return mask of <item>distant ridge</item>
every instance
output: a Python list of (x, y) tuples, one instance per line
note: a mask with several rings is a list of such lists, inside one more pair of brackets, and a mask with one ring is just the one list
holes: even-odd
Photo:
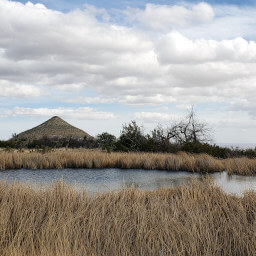
[(71, 125), (59, 117), (55, 116), (53, 117), (47, 121), (29, 130), (23, 132), (17, 135), (16, 138), (20, 140), (28, 140), (30, 141), (35, 140), (39, 140), (46, 137), (49, 138), (63, 138), (84, 139), (85, 137), (90, 138), (92, 138), (89, 134), (80, 129), (77, 128)]

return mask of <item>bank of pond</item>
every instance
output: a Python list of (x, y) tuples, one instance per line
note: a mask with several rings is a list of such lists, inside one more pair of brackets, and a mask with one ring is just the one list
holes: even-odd
[(256, 175), (256, 159), (243, 157), (235, 158), (221, 159), (210, 156), (206, 154), (193, 154), (181, 152), (175, 154), (163, 153), (109, 153), (101, 151), (71, 150), (58, 150), (46, 153), (32, 152), (13, 151), (9, 152), (3, 151), (0, 152), (0, 170), (21, 169), (66, 169), (72, 168), (95, 169), (111, 168), (130, 169), (160, 170), (175, 171), (181, 171), (207, 173), (221, 172), (226, 171), (228, 174), (247, 175), (251, 176)]
[(135, 169), (116, 169), (111, 168), (107, 169), (60, 169), (38, 170), (21, 169), (19, 170), (8, 170), (0, 172), (0, 179), (5, 181), (9, 184), (17, 182), (19, 183), (31, 185), (34, 187), (48, 187), (59, 181), (62, 181), (79, 191), (86, 190), (90, 195), (94, 195), (98, 193), (102, 193), (110, 191), (119, 191), (124, 188), (133, 186), (139, 189), (152, 191), (163, 188), (175, 187), (186, 184), (189, 184), (193, 181), (198, 181), (202, 182), (206, 179), (211, 179), (214, 183), (222, 188), (225, 192), (235, 194), (241, 196), (245, 191), (250, 190), (256, 191), (256, 177), (252, 176), (230, 175), (226, 172), (219, 172), (207, 174), (201, 173), (196, 173), (177, 171), (149, 170)]

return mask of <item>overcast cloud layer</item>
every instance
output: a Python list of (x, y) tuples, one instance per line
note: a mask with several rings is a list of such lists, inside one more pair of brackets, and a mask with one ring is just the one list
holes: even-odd
[[(47, 117), (58, 115), (70, 119), (95, 120), (109, 120), (113, 123), (119, 124), (120, 119), (127, 121), (131, 118), (156, 125), (160, 122), (166, 122), (187, 106), (194, 104), (204, 119), (217, 127), (216, 140), (225, 141), (220, 131), (226, 128), (219, 124), (234, 124), (233, 137), (237, 136), (237, 129), (251, 129), (248, 124), (256, 118), (256, 62), (255, 7), (228, 5), (211, 5), (202, 2), (197, 4), (185, 3), (173, 5), (146, 4), (143, 9), (129, 7), (119, 10), (98, 9), (90, 5), (85, 5), (83, 9), (76, 9), (66, 13), (49, 9), (41, 4), (23, 3), (4, 0), (0, 0), (0, 96), (1, 122), (8, 123), (8, 118), (20, 116)], [(243, 140), (242, 134), (233, 141)], [(256, 137), (251, 132), (251, 139), (256, 141)], [(239, 124), (235, 121), (243, 116)], [(7, 133), (5, 129), (1, 131)]]

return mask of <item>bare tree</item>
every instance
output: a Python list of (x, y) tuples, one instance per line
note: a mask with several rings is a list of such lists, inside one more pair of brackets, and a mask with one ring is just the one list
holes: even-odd
[(199, 143), (204, 143), (209, 142), (211, 141), (210, 132), (211, 130), (206, 123), (199, 121), (197, 118), (193, 107), (192, 106), (185, 118), (180, 121), (176, 122), (174, 122), (169, 128), (168, 126), (165, 134), (165, 138), (169, 140), (171, 142), (179, 144), (184, 144), (189, 142), (194, 143), (198, 142)]

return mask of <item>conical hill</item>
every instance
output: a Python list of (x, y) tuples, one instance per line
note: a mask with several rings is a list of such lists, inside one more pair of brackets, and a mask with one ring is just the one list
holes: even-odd
[(43, 123), (38, 126), (31, 129), (23, 132), (17, 135), (17, 139), (26, 140), (38, 140), (46, 137), (49, 138), (57, 138), (61, 139), (63, 138), (84, 139), (85, 137), (90, 138), (92, 137), (87, 133), (82, 130), (75, 127), (71, 125), (59, 117), (55, 116)]

